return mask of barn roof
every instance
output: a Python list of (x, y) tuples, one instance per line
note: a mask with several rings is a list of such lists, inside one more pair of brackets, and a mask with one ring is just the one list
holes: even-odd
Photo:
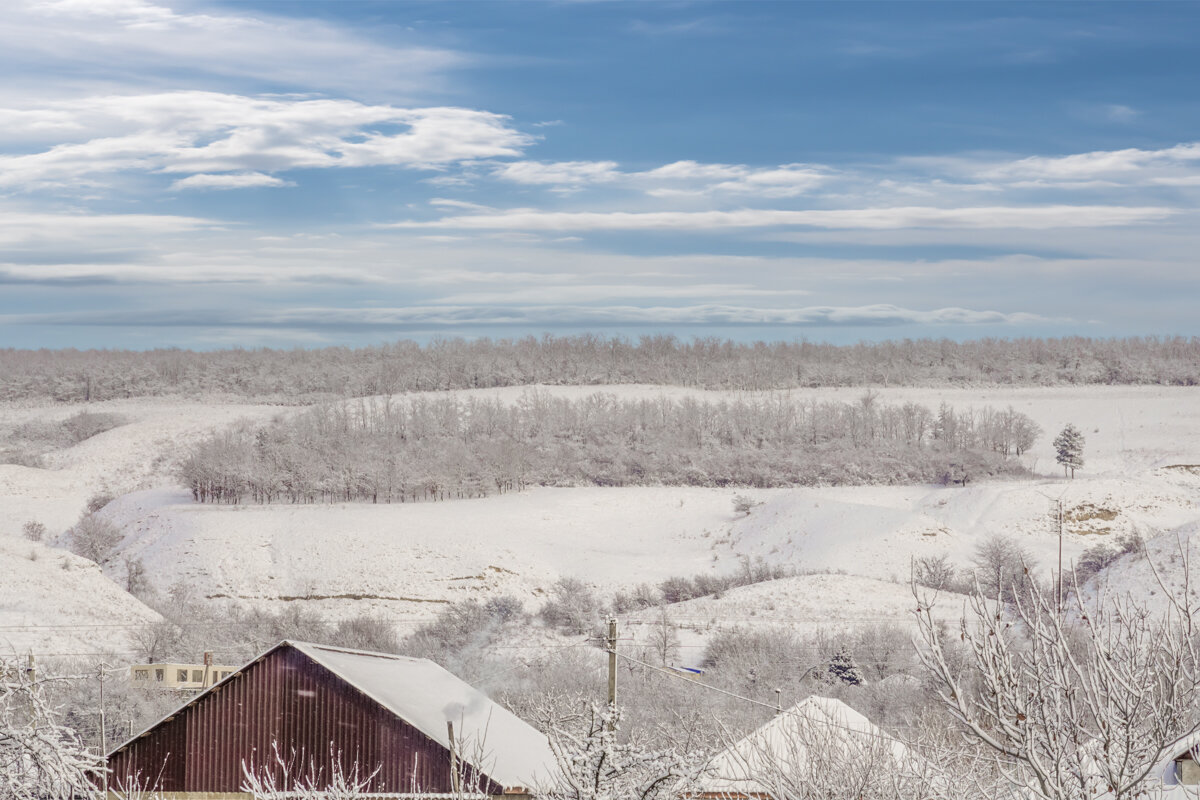
[(773, 717), (770, 721), (719, 753), (713, 758), (699, 787), (699, 793), (706, 795), (735, 796), (764, 796), (772, 794), (772, 788), (759, 780), (775, 771), (802, 774), (809, 760), (809, 748), (831, 748), (846, 747), (866, 750), (880, 747), (898, 761), (907, 758), (907, 750), (901, 743), (881, 731), (864, 716), (838, 700), (816, 696), (811, 696)]
[[(446, 722), (453, 722), (458, 755), (462, 760), (505, 787), (537, 787), (552, 781), (559, 770), (546, 736), (474, 688), (430, 660), (284, 640), (250, 662), (257, 663), (284, 648), (295, 649), (444, 748), (451, 747)], [(244, 667), (190, 700), (145, 731), (116, 747), (109, 757), (235, 679)]]
[(299, 642), (289, 642), (296, 648), (444, 747), (450, 748), (446, 721), (452, 721), (461, 758), (504, 786), (538, 786), (552, 779), (558, 770), (546, 736), (492, 700), (486, 695), (429, 660), (338, 648)]

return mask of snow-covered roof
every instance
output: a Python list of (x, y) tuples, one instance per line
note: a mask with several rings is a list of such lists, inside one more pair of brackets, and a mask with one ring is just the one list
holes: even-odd
[(809, 760), (809, 747), (834, 748), (841, 746), (878, 749), (880, 745), (898, 762), (909, 757), (904, 745), (881, 731), (864, 716), (838, 700), (816, 696), (811, 696), (775, 716), (764, 725), (715, 756), (699, 786), (701, 793), (751, 796), (771, 794), (771, 788), (760, 780), (772, 770), (784, 773), (802, 773)]
[(546, 736), (492, 700), (487, 695), (458, 678), (430, 660), (339, 648), (300, 642), (285, 642), (324, 667), (444, 747), (450, 748), (446, 721), (454, 723), (456, 744), (461, 758), (505, 787), (535, 787), (551, 781), (558, 770)]
[[(450, 745), (446, 722), (453, 722), (458, 755), (463, 761), (506, 788), (517, 787), (535, 788), (551, 784), (558, 775), (558, 767), (547, 737), (476, 689), (430, 660), (284, 640), (249, 663), (255, 664), (281, 648), (293, 647), (448, 750)], [(236, 677), (237, 672), (192, 698), (162, 719), (168, 720)], [(127, 740), (109, 752), (109, 756), (125, 748), (144, 733)]]

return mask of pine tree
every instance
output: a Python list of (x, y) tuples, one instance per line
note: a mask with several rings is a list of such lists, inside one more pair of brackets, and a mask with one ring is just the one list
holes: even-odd
[(840, 681), (848, 685), (860, 685), (864, 683), (865, 679), (861, 670), (847, 648), (843, 645), (830, 661), (828, 668), (828, 673), (831, 681)]
[(1053, 443), (1057, 453), (1056, 462), (1064, 466), (1064, 477), (1069, 470), (1072, 479), (1076, 470), (1084, 466), (1083, 453), (1084, 439), (1082, 433), (1071, 424), (1068, 424), (1056, 438)]

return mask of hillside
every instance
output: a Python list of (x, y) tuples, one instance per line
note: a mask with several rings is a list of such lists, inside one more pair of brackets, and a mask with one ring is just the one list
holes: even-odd
[[(264, 421), (291, 410), (276, 407), (140, 399), (92, 405), (124, 416), (128, 423), (45, 457), (47, 469), (0, 465), (0, 534), (18, 554), (27, 547), (19, 532), (24, 521), (37, 518), (47, 524), (50, 541), (75, 521), (90, 495), (103, 491), (125, 494), (103, 511), (126, 534), (118, 556), (141, 559), (159, 589), (185, 579), (202, 597), (282, 608), (301, 607), (340, 618), (370, 611), (412, 626), (453, 600), (513, 593), (534, 610), (557, 577), (578, 576), (605, 593), (670, 577), (739, 571), (748, 558), (783, 564), (806, 573), (835, 573), (822, 579), (852, 587), (869, 578), (882, 599), (907, 579), (912, 558), (946, 555), (961, 567), (968, 564), (978, 542), (993, 534), (1014, 535), (1047, 569), (1058, 556), (1053, 499), (1062, 496), (1067, 515), (1064, 555), (1068, 563), (1087, 547), (1117, 533), (1135, 531), (1149, 536), (1200, 521), (1200, 479), (1170, 465), (1200, 462), (1200, 390), (1180, 387), (1111, 387), (939, 390), (878, 388), (882, 402), (1016, 407), (1048, 431), (1023, 460), (1040, 478), (955, 487), (919, 486), (747, 490), (676, 487), (537, 489), (488, 498), (435, 503), (236, 506), (200, 506), (174, 485), (172, 466), (192, 442), (239, 419)], [(1069, 420), (1084, 431), (1086, 467), (1073, 482), (1060, 479), (1049, 440)], [(640, 386), (544, 388), (557, 395), (577, 396), (603, 389), (622, 397), (737, 397), (740, 393)], [(65, 417), (78, 408), (0, 406), (0, 424)], [(59, 604), (52, 582), (28, 588), (29, 603)], [(791, 395), (854, 401), (860, 389), (823, 389)], [(129, 613), (120, 600), (101, 594), (94, 611), (114, 618)], [(820, 611), (832, 625), (862, 612), (837, 602)], [(519, 402), (524, 387), (466, 391)], [(741, 493), (761, 503), (747, 515), (735, 514), (732, 499)], [(4, 577), (14, 580), (27, 568), (5, 558)], [(118, 583), (125, 578), (120, 557), (104, 569)], [(1147, 586), (1143, 576), (1130, 578), (1130, 586)]]
[(49, 546), (0, 536), (0, 653), (11, 655), (32, 652), (42, 658), (73, 656), (97, 656), (110, 653), (127, 654), (130, 650), (129, 635), (160, 619), (159, 615), (125, 592), (121, 586), (104, 576), (99, 567), (87, 560)]

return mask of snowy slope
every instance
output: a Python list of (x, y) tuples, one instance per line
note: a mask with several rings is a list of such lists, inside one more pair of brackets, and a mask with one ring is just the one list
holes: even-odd
[[(266, 419), (284, 410), (267, 406), (224, 405), (157, 399), (140, 399), (89, 404), (88, 411), (111, 412), (125, 416), (129, 423), (45, 456), (46, 470), (0, 464), (0, 653), (35, 651), (42, 656), (129, 650), (128, 628), (159, 617), (102, 574), (97, 566), (64, 551), (26, 541), (20, 534), (24, 522), (39, 521), (47, 527), (46, 542), (54, 541), (79, 518), (89, 497), (100, 492), (118, 493), (145, 486), (170, 485), (173, 464), (187, 444), (241, 418)], [(80, 412), (81, 406), (54, 405), (38, 407), (0, 403), (0, 427), (31, 420), (58, 421)], [(124, 578), (124, 571), (115, 564), (111, 571), (118, 582)]]
[(90, 496), (102, 491), (115, 494), (174, 483), (171, 474), (177, 459), (191, 443), (242, 418), (264, 420), (291, 410), (273, 406), (224, 404), (152, 398), (102, 402), (81, 406), (58, 405), (35, 407), (0, 404), (0, 428), (32, 420), (59, 421), (85, 410), (98, 413), (117, 413), (130, 422), (70, 447), (45, 455), (46, 470), (0, 464), (0, 536), (18, 536), (25, 521), (36, 520), (46, 525), (52, 538), (77, 521)]
[(31, 651), (40, 658), (108, 653), (128, 653), (131, 649), (129, 634), (140, 627), (160, 619), (159, 615), (125, 592), (122, 587), (103, 575), (99, 567), (87, 560), (48, 546), (0, 536), (0, 655), (22, 655)]
[[(298, 409), (146, 399), (93, 404), (91, 410), (122, 413), (131, 423), (49, 456), (50, 470), (0, 465), (0, 538), (21, 551), (20, 524), (31, 518), (46, 523), (50, 539), (76, 520), (87, 497), (98, 491), (130, 492), (102, 512), (124, 529), (122, 554), (143, 559), (152, 581), (161, 588), (186, 579), (204, 596), (285, 607), (294, 603), (337, 616), (373, 611), (411, 622), (429, 618), (447, 601), (499, 593), (516, 594), (534, 608), (558, 576), (578, 576), (605, 592), (670, 577), (739, 570), (746, 559), (763, 559), (810, 572), (844, 572), (852, 578), (905, 582), (913, 557), (945, 555), (966, 566), (979, 541), (992, 534), (1015, 535), (1044, 567), (1056, 561), (1058, 544), (1052, 501), (1061, 496), (1067, 512), (1065, 562), (1102, 538), (1133, 530), (1148, 535), (1200, 522), (1200, 477), (1167, 465), (1200, 463), (1200, 389), (1183, 387), (1114, 387), (934, 390), (878, 388), (881, 402), (949, 403), (957, 408), (1011, 405), (1034, 418), (1046, 432), (1027, 462), (1044, 478), (955, 488), (923, 486), (748, 490), (674, 488), (544, 489), (478, 500), (381, 506), (362, 505), (201, 507), (172, 485), (171, 466), (193, 440), (245, 417), (260, 422)], [(1074, 422), (1086, 435), (1085, 468), (1073, 482), (1060, 479), (1049, 442), (1065, 422)], [(564, 397), (609, 391), (621, 397), (694, 396), (717, 399), (748, 395), (666, 387), (597, 386), (540, 388)], [(0, 407), (0, 423), (70, 417), (79, 407)], [(792, 397), (854, 401), (863, 389), (792, 391)], [(747, 516), (734, 515), (731, 497), (742, 492), (763, 502)], [(455, 393), (489, 395), (516, 402), (525, 387)], [(0, 563), (0, 585), (15, 580), (20, 569), (8, 558)], [(837, 602), (827, 610), (831, 620), (862, 612)], [(58, 603), (49, 581), (30, 602)], [(1145, 592), (1145, 576), (1131, 575), (1127, 584)], [(889, 589), (878, 588), (880, 608), (890, 608)], [(852, 595), (853, 580), (845, 579), (837, 597)], [(121, 566), (114, 562), (111, 577), (124, 578)]]

